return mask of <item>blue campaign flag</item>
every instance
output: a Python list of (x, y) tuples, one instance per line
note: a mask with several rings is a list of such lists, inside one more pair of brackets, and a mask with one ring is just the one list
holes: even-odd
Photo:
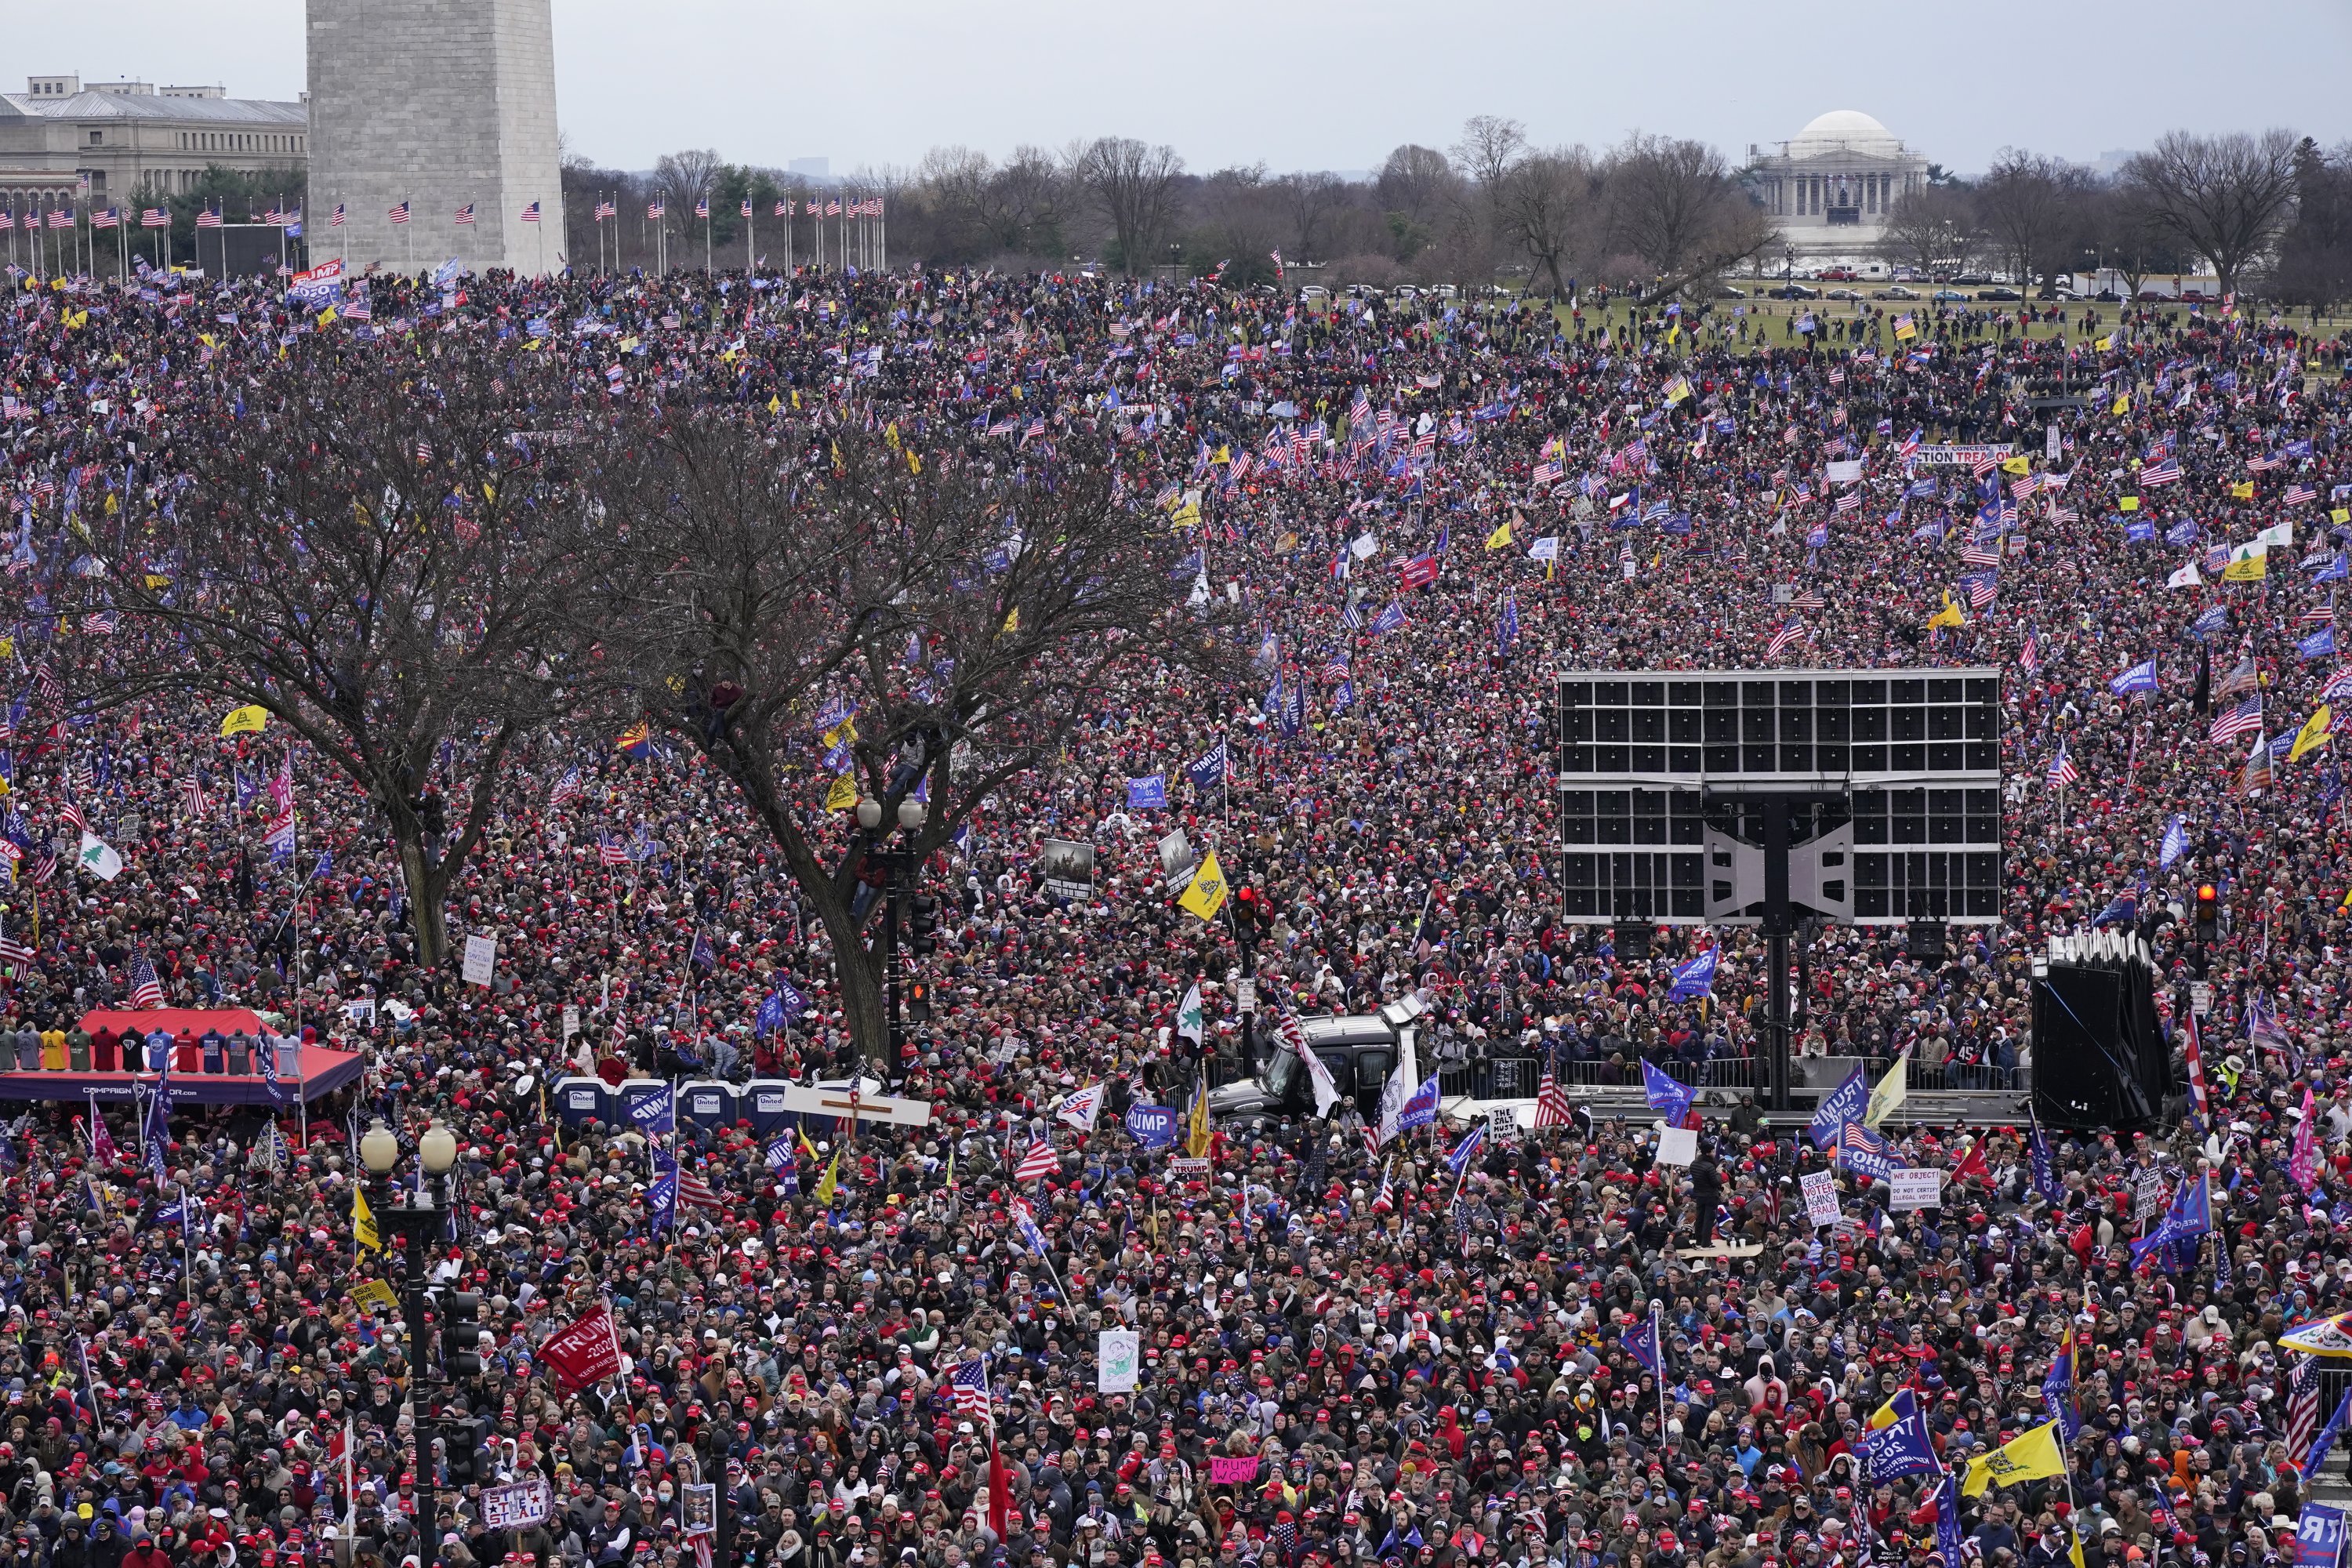
[(1165, 774), (1155, 773), (1145, 777), (1130, 777), (1127, 782), (1128, 804), (1130, 809), (1162, 809), (1168, 805)]
[(1397, 630), (1406, 624), (1405, 613), (1400, 602), (1392, 600), (1380, 614), (1371, 624), (1370, 630), (1375, 635), (1383, 635)]
[(1481, 1148), (1486, 1135), (1486, 1122), (1480, 1121), (1473, 1125), (1469, 1131), (1447, 1156), (1446, 1161), (1449, 1169), (1458, 1174), (1464, 1172)]
[(649, 1229), (657, 1231), (668, 1227), (674, 1221), (677, 1200), (678, 1173), (674, 1164), (660, 1173), (647, 1189), (646, 1200)]
[(780, 994), (772, 992), (761, 1003), (755, 1016), (755, 1033), (761, 1037), (776, 1033), (783, 1027), (786, 1022), (784, 1007)]
[[(1958, 1503), (1961, 1477), (1956, 1473), (1947, 1473), (1939, 1480), (1933, 1493), (1937, 1510), (1935, 1528), (1937, 1552), (1948, 1568), (1955, 1568), (1963, 1562), (1964, 1540), (1960, 1527)], [(2161, 1487), (2155, 1490), (2160, 1495)]]
[(1137, 1104), (1130, 1107), (1124, 1120), (1126, 1130), (1145, 1149), (1156, 1151), (1174, 1145), (1179, 1134), (1181, 1118), (1176, 1110), (1158, 1105)]
[(2319, 567), (2312, 578), (2314, 583), (2352, 580), (2352, 558), (2340, 550)]
[(1862, 1068), (1857, 1067), (1837, 1089), (1822, 1099), (1808, 1128), (1808, 1136), (1818, 1149), (1829, 1149), (1839, 1143), (1841, 1131), (1846, 1124), (1859, 1120), (1867, 1105), (1868, 1087)]
[(2201, 613), (2191, 625), (2190, 632), (2201, 639), (2225, 628), (2228, 623), (2228, 612), (2226, 606), (2217, 604)]
[(2082, 1423), (2075, 1388), (2075, 1355), (2072, 1332), (2069, 1329), (2063, 1341), (2060, 1350), (2053, 1355), (2041, 1389), (2045, 1407), (2059, 1424), (2062, 1444), (2071, 1444)]
[(2030, 1160), (2034, 1188), (2046, 1203), (2054, 1207), (2060, 1200), (2060, 1188), (2055, 1175), (2054, 1163), (2047, 1141), (2038, 1125), (2038, 1119), (2030, 1123)]
[(1185, 772), (1196, 788), (1204, 790), (1223, 783), (1227, 774), (1227, 748), (1225, 741), (1220, 738), (1202, 757), (1186, 765)]
[(670, 1132), (676, 1129), (676, 1088), (672, 1083), (663, 1094), (644, 1096), (630, 1106), (630, 1114), (637, 1131), (644, 1133)]
[(1654, 1109), (1661, 1112), (1671, 1125), (1679, 1125), (1686, 1115), (1695, 1097), (1695, 1090), (1664, 1073), (1651, 1062), (1645, 1059), (1642, 1062), (1645, 1101)]
[(2321, 1466), (2338, 1438), (2352, 1410), (2352, 1391), (2347, 1391), (2315, 1440), (2302, 1468), (2305, 1475), (2316, 1478), (2319, 1474)]
[(2184, 1182), (2164, 1215), (2145, 1237), (2130, 1243), (2132, 1266), (2137, 1269), (2151, 1251), (2174, 1241), (2202, 1235), (2212, 1228), (2209, 1186), (2207, 1180), (2201, 1176)]
[(2124, 696), (2138, 692), (2156, 692), (2159, 685), (2156, 660), (2150, 659), (2128, 668), (2110, 681), (2111, 694)]
[(2135, 890), (2127, 889), (2119, 893), (2093, 920), (2094, 926), (2111, 924), (2128, 924), (2137, 920), (2137, 901)]
[(1515, 593), (1507, 596), (1498, 623), (1497, 635), (1498, 650), (1507, 652), (1518, 636), (1519, 623)]
[(1936, 1472), (1942, 1468), (1931, 1443), (1925, 1415), (1916, 1408), (1890, 1424), (1866, 1432), (1863, 1439), (1863, 1458), (1871, 1483), (1882, 1484), (1908, 1476)]
[(1894, 1171), (1906, 1168), (1882, 1136), (1858, 1121), (1847, 1122), (1841, 1131), (1838, 1160), (1850, 1171), (1874, 1180), (1890, 1180)]
[(1663, 1379), (1663, 1355), (1657, 1318), (1654, 1315), (1645, 1318), (1638, 1324), (1624, 1331), (1621, 1337), (1624, 1348), (1643, 1367)]
[(2189, 852), (2189, 836), (2185, 826), (2185, 816), (2176, 815), (2166, 831), (2159, 851), (2159, 869), (2167, 869)]
[(1402, 1131), (1433, 1125), (1436, 1120), (1440, 1095), (1438, 1076), (1433, 1073), (1404, 1101), (1398, 1117), (1398, 1127)]
[(2305, 661), (2334, 656), (2336, 651), (2333, 625), (2322, 627), (2311, 635), (2299, 640), (2296, 646), (2299, 657)]
[(2168, 530), (2164, 536), (2168, 542), (2177, 546), (2185, 546), (2194, 543), (2200, 536), (2199, 525), (2193, 521), (2184, 520)]
[(1677, 1001), (1710, 995), (1719, 957), (1720, 949), (1710, 948), (1675, 968), (1668, 1001)]
[(2155, 526), (2152, 521), (2142, 519), (2127, 523), (2126, 531), (2126, 542), (2150, 542), (2155, 537)]

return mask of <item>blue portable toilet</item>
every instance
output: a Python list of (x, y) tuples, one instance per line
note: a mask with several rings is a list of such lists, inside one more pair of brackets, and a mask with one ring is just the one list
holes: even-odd
[(753, 1079), (742, 1089), (740, 1099), (740, 1115), (750, 1123), (756, 1137), (764, 1144), (780, 1131), (798, 1128), (799, 1116), (786, 1109), (784, 1092), (787, 1085), (784, 1079)]
[(740, 1117), (741, 1097), (734, 1086), (719, 1080), (696, 1080), (682, 1085), (679, 1093), (679, 1111), (684, 1121), (700, 1131), (713, 1131), (732, 1126)]
[(603, 1080), (592, 1076), (570, 1076), (558, 1080), (553, 1089), (554, 1105), (559, 1121), (563, 1126), (574, 1128), (593, 1123), (609, 1123), (614, 1119), (615, 1108), (610, 1089)]

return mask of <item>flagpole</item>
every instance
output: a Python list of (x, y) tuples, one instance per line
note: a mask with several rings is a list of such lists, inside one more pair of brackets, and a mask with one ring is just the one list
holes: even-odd
[(1664, 1383), (1665, 1352), (1663, 1333), (1663, 1303), (1654, 1295), (1652, 1302), (1652, 1322), (1654, 1333), (1654, 1344), (1658, 1362), (1656, 1375), (1660, 1431), (1657, 1437), (1662, 1448), (1666, 1441), (1666, 1425)]

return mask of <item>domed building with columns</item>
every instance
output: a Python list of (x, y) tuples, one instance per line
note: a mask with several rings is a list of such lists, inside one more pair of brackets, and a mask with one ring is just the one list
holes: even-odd
[(1772, 155), (1750, 145), (1751, 187), (1799, 251), (1861, 248), (1879, 239), (1896, 199), (1927, 184), (1928, 162), (1867, 113), (1840, 109), (1816, 117)]

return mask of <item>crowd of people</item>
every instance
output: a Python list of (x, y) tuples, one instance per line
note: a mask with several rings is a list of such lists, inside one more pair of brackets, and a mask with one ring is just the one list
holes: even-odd
[[(250, 1007), (271, 1035), (360, 1054), (360, 1083), (328, 1101), (142, 1115), (126, 1101), (32, 1101), (2, 1142), (0, 1549), (23, 1568), (414, 1563), (968, 1568), (1685, 1568), (2259, 1564), (2291, 1560), (2335, 1385), (2277, 1336), (2347, 1305), (2348, 889), (2336, 759), (2307, 722), (2343, 690), (2330, 631), (2352, 522), (2340, 353), (2253, 307), (1855, 313), (1756, 332), (1737, 306), (1652, 308), (1608, 329), (1531, 298), (1350, 298), (914, 268), (883, 275), (364, 278), (330, 301), (266, 280), (15, 281), (0, 318), (10, 710), (3, 1026), (62, 1052), (92, 1008)], [(1243, 607), (1263, 687), (1110, 689), (1059, 767), (1004, 794), (921, 873), (947, 906), (925, 1019), (898, 1061), (855, 1061), (818, 929), (730, 784), (675, 751), (632, 758), (603, 733), (541, 737), (450, 898), (451, 931), (499, 939), (489, 984), (421, 971), (401, 870), (373, 806), (278, 729), (223, 739), (219, 703), (79, 704), (44, 647), (114, 629), (47, 625), (82, 520), (167, 504), (192, 423), (296, 341), (324, 332), (421, 358), (458, 332), (562, 363), (585, 397), (854, 409), (948, 447), (1002, 449), (1082, 421), (1112, 432), (1198, 552), (1190, 585)], [(1911, 959), (1898, 928), (1832, 927), (1811, 944), (1801, 1050), (2031, 1073), (2032, 957), (2128, 899), (2142, 919), (2215, 885), (2221, 935), (2157, 924), (2158, 1004), (2188, 1084), (2188, 981), (2210, 984), (2198, 1090), (2134, 1133), (1886, 1121), (1890, 1158), (1948, 1170), (1937, 1207), (1894, 1211), (1889, 1184), (1818, 1149), (1804, 1119), (1703, 1107), (1695, 1163), (1660, 1163), (1654, 1119), (1585, 1116), (1465, 1146), (1459, 1125), (1369, 1137), (1359, 1108), (1212, 1131), (1204, 1160), (1129, 1132), (1130, 1104), (1175, 1108), (1241, 1032), (1241, 983), (1270, 1017), (1358, 1013), (1413, 994), (1444, 1052), (1538, 1058), (1570, 1088), (1677, 1062), (1753, 1085), (1767, 990), (1749, 932), (1669, 927), (1643, 960), (1561, 915), (1550, 680), (1557, 669), (1937, 667), (2003, 671), (2005, 855), (2000, 921), (1954, 927), (1948, 959)], [(362, 1245), (360, 1133), (382, 1118), (413, 1147), (433, 1120), (457, 1136), (451, 1223), (428, 1275), (484, 1299), (480, 1376), (443, 1383), (407, 1353), (396, 1250)], [(562, 1077), (813, 1079), (860, 1069), (935, 1110), (926, 1127), (807, 1122), (791, 1136), (564, 1123), (548, 1092)], [(1245, 967), (1229, 931), (1180, 909), (1155, 847), (1171, 826), (1222, 851), (1273, 913)], [(620, 1364), (582, 1384), (544, 1347), (604, 1310)], [(1979, 1488), (1986, 1457), (2054, 1420), (2064, 1463)], [(452, 1411), (488, 1422), (477, 1479), (415, 1438)], [(491, 1530), (483, 1491), (537, 1475), (553, 1499), (543, 1522)], [(2197, 1190), (2210, 1190), (2210, 1231), (2135, 1256), (2133, 1236)], [(1097, 847), (1090, 897), (1048, 888), (1037, 860), (1047, 837)], [(1669, 967), (1721, 942), (1711, 996), (1674, 999)], [(716, 1486), (715, 1533), (689, 1533), (688, 1488)], [(291, 805), (300, 847), (273, 862), (264, 835)], [(1828, 1172), (1837, 1215), (1818, 1226), (1802, 1178)], [(1134, 1332), (1133, 1374), (1111, 1376), (1110, 1330)], [(1169, 804), (1132, 805), (1127, 781), (1159, 774)]]

